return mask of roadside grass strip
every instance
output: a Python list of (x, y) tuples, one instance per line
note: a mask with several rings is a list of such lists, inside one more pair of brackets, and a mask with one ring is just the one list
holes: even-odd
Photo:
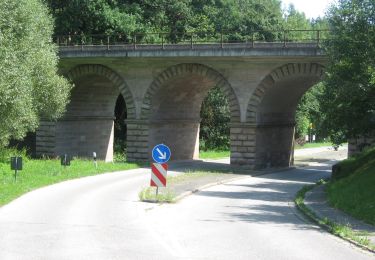
[(359, 232), (355, 231), (348, 225), (343, 225), (335, 222), (326, 218), (320, 218), (309, 208), (304, 204), (305, 194), (315, 187), (319, 185), (327, 184), (325, 180), (319, 180), (316, 184), (312, 185), (307, 185), (297, 192), (294, 202), (299, 210), (312, 221), (332, 234), (350, 242), (353, 244), (358, 246), (371, 252), (375, 253), (375, 245), (371, 244), (366, 232)]
[(298, 144), (295, 144), (295, 149), (300, 149), (311, 148), (315, 148), (328, 146), (332, 146), (334, 145), (330, 142), (314, 142), (312, 143), (306, 143), (302, 145)]
[(17, 179), (15, 182), (14, 173), (10, 168), (9, 162), (0, 162), (0, 206), (4, 205), (22, 195), (35, 189), (67, 180), (110, 172), (139, 168), (140, 165), (133, 163), (106, 163), (103, 161), (97, 161), (97, 169), (92, 160), (75, 159), (71, 161), (71, 165), (64, 167), (60, 165), (60, 160), (54, 159), (48, 159), (35, 160), (24, 157), (23, 170), (18, 172)]
[(174, 192), (168, 188), (159, 188), (159, 192), (156, 196), (156, 187), (149, 187), (142, 189), (139, 193), (139, 199), (144, 202), (150, 202), (169, 203), (173, 203), (175, 202), (175, 198), (176, 196)]
[(228, 175), (225, 173), (218, 172), (212, 171), (188, 171), (176, 176), (167, 176), (167, 186), (169, 187), (163, 188), (164, 187), (159, 188), (158, 196), (156, 196), (156, 187), (147, 187), (142, 189), (138, 194), (140, 201), (148, 202), (163, 203), (175, 203), (180, 195), (176, 193), (175, 188), (178, 185), (182, 185), (186, 183), (190, 183), (200, 179), (200, 178), (213, 177), (218, 177)]

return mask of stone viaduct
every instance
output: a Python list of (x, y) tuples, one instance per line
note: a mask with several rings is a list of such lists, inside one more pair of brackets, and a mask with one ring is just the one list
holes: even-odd
[(60, 72), (72, 81), (75, 86), (71, 93), (71, 101), (63, 118), (56, 122), (43, 121), (37, 132), (37, 154), (54, 156), (66, 153), (78, 156), (90, 156), (94, 150), (100, 158), (110, 162), (113, 158), (114, 122), (114, 110), (117, 97), (121, 94), (125, 99), (127, 110), (127, 161), (146, 161), (150, 159), (150, 151), (155, 144), (164, 143), (171, 147), (173, 160), (199, 159), (199, 140), (200, 112), (202, 101), (211, 87), (218, 86), (228, 98), (231, 116), (230, 129), (231, 164), (247, 166), (251, 168), (259, 168), (289, 166), (293, 164), (293, 142), (296, 107), (302, 95), (312, 86), (321, 80), (326, 60), (324, 53), (314, 44), (295, 44), (287, 46), (280, 44), (265, 44), (257, 47), (241, 44), (226, 46), (206, 45), (198, 45), (193, 48), (175, 45), (164, 49), (153, 46), (140, 46), (136, 48), (125, 46), (60, 47)]

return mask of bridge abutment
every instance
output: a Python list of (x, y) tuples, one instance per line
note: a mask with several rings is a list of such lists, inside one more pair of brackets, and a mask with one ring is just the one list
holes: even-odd
[(199, 138), (200, 120), (168, 120), (152, 121), (150, 124), (150, 129), (149, 146), (150, 150), (156, 145), (161, 143), (165, 144), (170, 147), (172, 151), (171, 160), (188, 160), (199, 159)]
[(254, 168), (255, 159), (256, 155), (255, 153), (256, 149), (256, 127), (254, 124), (240, 123), (231, 123), (230, 126), (230, 149), (231, 153), (230, 158), (230, 163), (236, 165), (245, 165), (251, 167), (249, 168)]
[(143, 162), (148, 161), (149, 157), (149, 146), (148, 142), (149, 138), (149, 122), (146, 120), (126, 120), (127, 130), (127, 161), (132, 162)]
[(94, 151), (98, 158), (108, 162), (113, 160), (114, 123), (113, 117), (68, 117), (62, 120), (61, 120), (56, 123), (56, 143), (55, 152), (57, 155), (68, 154), (72, 156), (87, 158), (92, 158)]
[(48, 120), (42, 120), (37, 130), (36, 131), (36, 149), (35, 149), (37, 158), (38, 157), (42, 157), (46, 156), (48, 157), (52, 157), (56, 156), (55, 148), (56, 144), (56, 122), (46, 121)]
[(294, 135), (295, 129), (294, 124), (273, 124), (271, 125), (258, 125), (256, 131), (256, 145), (255, 168), (261, 169), (264, 168), (289, 167), (293, 165), (294, 161)]

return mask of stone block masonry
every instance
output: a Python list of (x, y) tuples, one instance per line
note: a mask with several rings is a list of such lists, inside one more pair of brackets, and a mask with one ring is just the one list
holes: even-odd
[(60, 71), (76, 84), (65, 116), (56, 123), (43, 122), (37, 132), (37, 153), (52, 156), (67, 153), (74, 155), (91, 157), (93, 151), (97, 153), (99, 159), (109, 161), (113, 160), (113, 122), (115, 102), (120, 93), (124, 98), (127, 110), (127, 160), (133, 162), (150, 160), (152, 147), (159, 143), (164, 143), (172, 148), (172, 160), (190, 160), (199, 158), (199, 137), (201, 104), (210, 89), (216, 86), (220, 88), (228, 100), (230, 112), (230, 135), (231, 163), (252, 168), (290, 166), (293, 162), (293, 126), (295, 107), (303, 93), (321, 79), (326, 58), (319, 48), (295, 45), (286, 47), (281, 46), (264, 49), (241, 47), (212, 50), (208, 49), (180, 50), (118, 50), (62, 49), (60, 53)]

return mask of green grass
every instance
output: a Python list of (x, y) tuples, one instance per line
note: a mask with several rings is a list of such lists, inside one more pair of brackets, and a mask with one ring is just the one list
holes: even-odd
[(208, 150), (206, 151), (200, 151), (199, 157), (202, 159), (217, 159), (226, 158), (230, 156), (230, 151), (228, 150)]
[(108, 172), (138, 168), (139, 165), (132, 163), (105, 163), (102, 161), (98, 161), (98, 168), (96, 169), (92, 161), (77, 159), (71, 161), (71, 165), (65, 168), (60, 165), (60, 160), (31, 160), (24, 157), (23, 170), (18, 172), (17, 181), (14, 180), (14, 171), (10, 170), (10, 166), (9, 163), (0, 162), (0, 206), (5, 204), (25, 193), (41, 187), (71, 179)]
[(330, 146), (334, 145), (330, 142), (316, 142), (312, 143), (305, 143), (304, 145), (300, 145), (296, 144), (295, 147), (295, 149), (313, 148), (328, 146)]
[(175, 195), (173, 191), (172, 191), (168, 188), (159, 188), (159, 191), (157, 197), (156, 194), (156, 187), (148, 187), (143, 189), (139, 192), (139, 198), (142, 202), (143, 201), (164, 202), (171, 203), (175, 202)]
[(331, 205), (348, 213), (356, 218), (364, 221), (375, 226), (375, 147), (358, 156), (342, 162), (341, 169), (343, 171), (353, 171), (348, 173), (348, 176), (334, 181), (328, 185), (328, 198)]

